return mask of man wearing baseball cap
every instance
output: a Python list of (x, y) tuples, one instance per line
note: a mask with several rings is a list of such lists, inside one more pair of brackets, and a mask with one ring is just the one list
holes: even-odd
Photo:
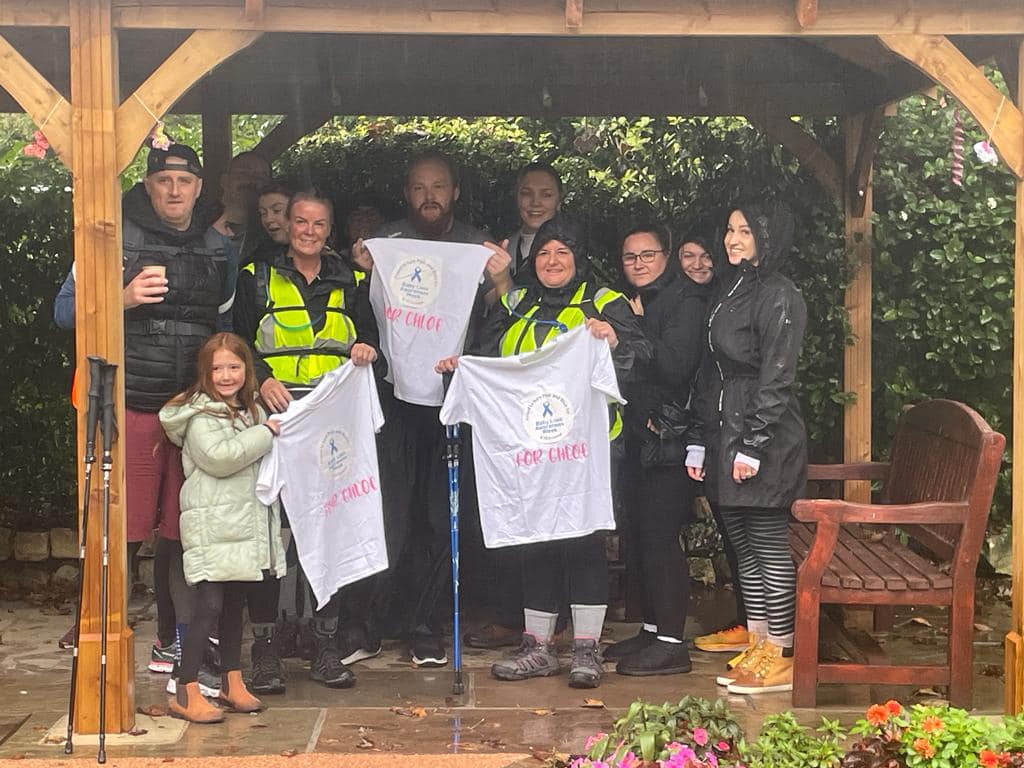
[[(122, 432), (125, 442), (127, 540), (130, 558), (157, 528), (154, 570), (158, 612), (157, 643), (153, 646), (149, 670), (171, 673), (175, 654), (176, 626), (189, 623), (192, 597), (182, 578), (178, 522), (179, 510), (178, 495), (184, 480), (179, 450), (164, 439), (157, 412), (169, 398), (185, 389), (195, 379), (196, 354), (208, 336), (217, 329), (218, 314), (230, 312), (232, 298), (222, 236), (211, 227), (217, 211), (200, 200), (202, 166), (194, 149), (173, 143), (165, 148), (151, 148), (147, 160), (147, 177), (127, 192), (122, 199), (125, 339), (124, 371), (126, 410)], [(55, 301), (54, 316), (59, 327), (75, 327), (75, 271), (73, 266)]]

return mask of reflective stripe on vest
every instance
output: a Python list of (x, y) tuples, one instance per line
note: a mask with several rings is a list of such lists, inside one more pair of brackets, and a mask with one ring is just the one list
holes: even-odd
[(285, 384), (315, 385), (323, 375), (345, 363), (358, 336), (353, 321), (345, 312), (345, 297), (343, 288), (333, 288), (328, 298), (325, 322), (322, 329), (314, 334), (311, 320), (298, 287), (288, 278), (272, 267), (261, 265), (262, 275), (255, 275), (255, 263), (244, 267), (257, 278), (257, 287), (265, 291), (267, 306), (256, 333), (255, 347), (258, 354), (270, 367), (274, 377)]
[[(588, 283), (583, 282), (554, 320), (537, 321), (532, 319), (540, 307), (536, 305), (523, 312), (518, 311), (517, 306), (526, 293), (526, 289), (519, 289), (502, 297), (502, 302), (508, 311), (518, 317), (501, 338), (499, 348), (501, 358), (533, 351), (549, 342), (563, 332), (555, 323), (559, 323), (568, 330), (584, 324), (588, 316), (584, 309), (589, 305), (594, 309), (590, 316), (598, 317), (605, 306), (623, 295), (606, 288), (598, 289), (592, 300), (584, 301)], [(620, 436), (623, 428), (621, 409), (617, 404), (611, 404), (609, 440), (613, 441)], [(538, 346), (537, 339), (538, 326), (550, 328)]]

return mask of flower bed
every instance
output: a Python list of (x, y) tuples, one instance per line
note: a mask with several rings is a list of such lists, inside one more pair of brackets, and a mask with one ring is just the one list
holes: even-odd
[(587, 740), (584, 753), (555, 763), (561, 768), (1024, 768), (1024, 715), (999, 719), (972, 716), (960, 709), (920, 704), (907, 709), (895, 700), (872, 706), (848, 733), (835, 721), (822, 718), (822, 725), (814, 730), (799, 724), (791, 712), (767, 717), (756, 740), (748, 742), (726, 702), (687, 696), (677, 704), (656, 705), (635, 701), (609, 733), (596, 733)]

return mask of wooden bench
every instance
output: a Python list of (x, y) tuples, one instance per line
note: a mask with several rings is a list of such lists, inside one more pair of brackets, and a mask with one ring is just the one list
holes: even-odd
[[(976, 412), (959, 402), (935, 399), (907, 409), (900, 418), (889, 463), (815, 465), (808, 471), (811, 480), (882, 480), (881, 503), (861, 504), (829, 499), (798, 500), (794, 505), (791, 545), (798, 569), (793, 706), (814, 707), (818, 683), (875, 683), (922, 686), (948, 685), (951, 705), (970, 709), (972, 700), (975, 573), (1006, 438), (992, 430)], [(818, 647), (821, 604), (885, 607), (907, 605), (949, 606), (950, 614), (948, 654), (945, 665), (899, 665), (860, 663), (819, 663)], [(914, 550), (898, 541), (896, 528), (915, 542)]]

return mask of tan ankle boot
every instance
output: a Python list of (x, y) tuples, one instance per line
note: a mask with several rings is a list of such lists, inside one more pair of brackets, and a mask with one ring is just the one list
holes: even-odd
[(198, 682), (193, 682), (183, 685), (179, 682), (176, 694), (169, 698), (168, 707), (171, 715), (195, 723), (217, 723), (224, 721), (224, 713), (206, 700), (200, 692)]
[(220, 700), (236, 712), (249, 713), (261, 711), (263, 707), (261, 700), (252, 695), (245, 686), (240, 670), (230, 670), (223, 675), (220, 696)]

